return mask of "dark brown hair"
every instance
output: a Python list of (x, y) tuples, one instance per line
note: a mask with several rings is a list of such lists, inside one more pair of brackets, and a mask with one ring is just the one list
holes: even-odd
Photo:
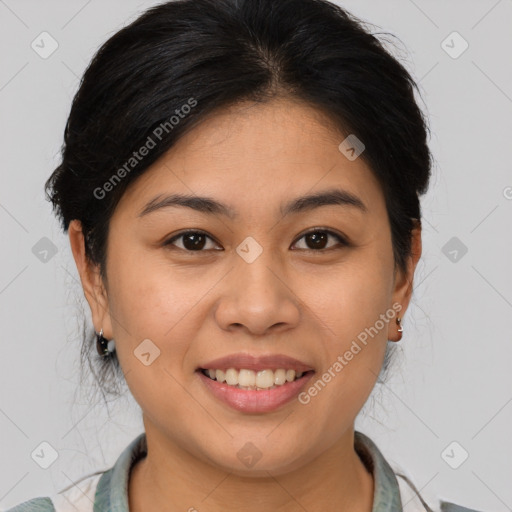
[[(411, 231), (420, 218), (419, 196), (428, 189), (432, 159), (427, 143), (428, 125), (414, 97), (419, 88), (406, 69), (366, 27), (364, 23), (340, 7), (323, 0), (176, 0), (152, 7), (133, 22), (113, 35), (97, 52), (85, 72), (73, 101), (65, 130), (61, 162), (46, 183), (46, 191), (65, 232), (73, 219), (80, 220), (85, 238), (87, 257), (99, 267), (106, 283), (105, 265), (110, 218), (124, 191), (180, 138), (208, 115), (242, 100), (262, 102), (280, 96), (292, 97), (326, 113), (343, 134), (354, 134), (366, 146), (362, 155), (381, 184), (388, 212), (396, 269), (404, 270), (411, 251)], [(115, 352), (108, 361), (102, 361), (97, 372), (90, 366), (101, 385), (107, 385), (109, 369), (120, 370)], [(95, 350), (94, 333), (86, 334), (84, 326), (83, 356), (88, 358)], [(142, 160), (133, 161), (135, 151), (146, 144), (149, 136), (156, 144)], [(391, 357), (388, 349), (383, 367), (386, 372)]]

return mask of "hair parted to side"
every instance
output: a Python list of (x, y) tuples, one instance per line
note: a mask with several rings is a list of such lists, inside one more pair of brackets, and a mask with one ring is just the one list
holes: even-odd
[[(65, 232), (73, 218), (81, 221), (88, 259), (99, 267), (103, 281), (109, 285), (105, 270), (109, 221), (124, 191), (182, 136), (215, 111), (246, 100), (261, 102), (280, 97), (304, 102), (324, 113), (345, 137), (352, 133), (366, 145), (361, 155), (381, 184), (389, 218), (396, 270), (404, 271), (411, 252), (411, 230), (421, 218), (419, 196), (426, 192), (431, 172), (432, 157), (427, 142), (428, 128), (426, 119), (415, 100), (418, 86), (406, 69), (367, 28), (367, 24), (340, 7), (324, 0), (177, 0), (154, 6), (115, 34), (100, 47), (84, 73), (67, 121), (61, 153), (62, 161), (45, 183), (46, 194)], [(102, 361), (96, 353), (94, 332), (88, 333), (83, 325), (82, 364), (86, 361), (103, 391), (114, 394), (121, 374), (116, 354)], [(133, 152), (147, 144), (148, 136), (157, 142), (142, 160), (133, 161)], [(389, 343), (380, 378), (389, 368), (393, 343)], [(123, 179), (112, 182), (114, 174)]]

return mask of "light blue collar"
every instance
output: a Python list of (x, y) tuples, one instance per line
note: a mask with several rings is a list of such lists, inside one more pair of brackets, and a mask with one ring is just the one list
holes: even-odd
[[(130, 471), (133, 465), (141, 458), (147, 454), (147, 444), (145, 431), (138, 436), (125, 448), (112, 468), (102, 474), (97, 486), (94, 505), (94, 512), (129, 512), (128, 505), (128, 486)], [(372, 512), (396, 512), (402, 510), (402, 506), (398, 482), (393, 471), (380, 451), (370, 438), (360, 432), (355, 431), (355, 449), (364, 464), (373, 475), (374, 483), (374, 495)]]

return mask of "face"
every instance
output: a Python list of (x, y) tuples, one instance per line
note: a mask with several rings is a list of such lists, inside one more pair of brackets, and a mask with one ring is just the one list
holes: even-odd
[[(405, 274), (395, 273), (390, 230), (383, 194), (377, 180), (361, 158), (350, 160), (337, 148), (344, 138), (318, 112), (304, 104), (276, 100), (262, 105), (244, 104), (211, 116), (182, 139), (128, 188), (112, 216), (108, 241), (106, 288), (81, 259), (77, 232), (70, 229), (72, 245), (97, 332), (102, 326), (106, 339), (115, 338), (117, 353), (131, 392), (143, 410), (146, 429), (198, 459), (239, 474), (249, 471), (239, 456), (241, 449), (257, 451), (263, 455), (255, 469), (279, 474), (301, 467), (335, 444), (343, 433), (349, 431), (377, 380), (388, 340), (397, 339), (396, 316), (403, 316), (410, 297), (410, 284), (420, 249), (418, 232), (414, 240), (416, 255)], [(287, 402), (276, 405), (271, 391), (250, 391), (263, 394), (251, 402), (231, 393), (231, 406), (214, 393), (197, 368), (209, 368), (207, 362), (235, 354), (249, 354), (255, 357), (280, 354), (299, 360), (315, 372), (306, 374), (300, 387)], [(221, 210), (200, 211), (190, 206), (154, 206), (171, 193), (207, 197), (229, 208), (230, 216)], [(286, 209), (302, 196), (329, 192), (333, 195), (321, 204), (304, 201)], [(287, 369), (292, 364), (282, 363), (276, 367)], [(286, 385), (275, 386), (281, 394)], [(149, 203), (153, 208), (141, 215)], [(401, 313), (392, 305), (401, 304)]]

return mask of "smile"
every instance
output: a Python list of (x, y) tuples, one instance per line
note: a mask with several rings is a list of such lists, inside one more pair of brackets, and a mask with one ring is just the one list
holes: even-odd
[(246, 413), (261, 413), (270, 412), (280, 408), (295, 399), (315, 372), (311, 370), (304, 372), (297, 372), (291, 369), (279, 369), (275, 370), (265, 369), (257, 371), (253, 370), (229, 368), (225, 371), (220, 369), (200, 369), (196, 372), (209, 394), (217, 400), (233, 409)]

